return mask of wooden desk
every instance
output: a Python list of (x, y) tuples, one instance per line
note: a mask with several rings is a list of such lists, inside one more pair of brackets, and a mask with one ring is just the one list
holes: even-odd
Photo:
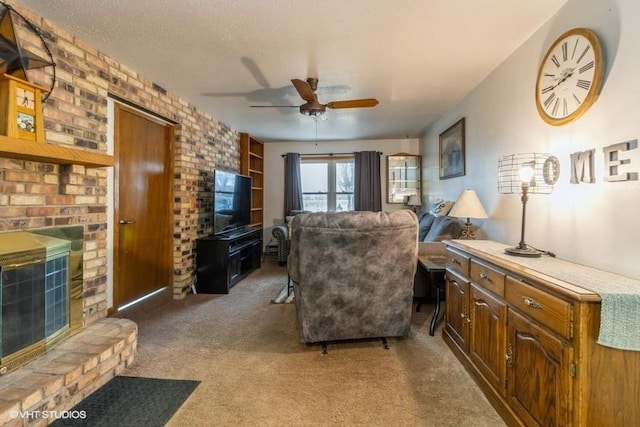
[[(424, 255), (418, 255), (419, 265), (429, 273), (429, 287), (435, 287), (436, 295), (435, 308), (433, 316), (430, 323), (429, 334), (433, 336), (436, 328), (441, 307), (441, 301), (444, 290), (444, 277), (446, 269), (446, 265), (447, 257), (444, 255), (435, 254), (433, 255), (428, 254)], [(415, 311), (420, 311), (420, 309), (422, 302), (419, 302)]]

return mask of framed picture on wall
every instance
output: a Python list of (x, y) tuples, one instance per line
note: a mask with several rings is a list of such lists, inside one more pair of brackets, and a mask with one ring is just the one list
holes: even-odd
[(461, 176), (465, 175), (465, 118), (462, 118), (439, 135), (439, 179), (442, 180)]

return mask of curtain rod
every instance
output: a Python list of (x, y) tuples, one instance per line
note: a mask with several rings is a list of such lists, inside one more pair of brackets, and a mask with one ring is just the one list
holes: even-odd
[[(356, 153), (354, 152), (349, 152), (335, 153), (329, 152), (331, 153), (316, 153), (304, 154), (300, 154), (300, 156), (325, 156), (344, 155), (352, 155)], [(382, 155), (384, 153), (377, 151), (378, 155)], [(284, 158), (285, 156), (286, 158), (286, 154), (285, 154), (280, 155)]]

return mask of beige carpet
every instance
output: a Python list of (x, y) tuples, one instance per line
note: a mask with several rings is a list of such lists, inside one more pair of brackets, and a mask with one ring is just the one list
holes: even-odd
[(435, 337), (427, 335), (432, 306), (423, 306), (422, 312), (413, 314), (411, 335), (407, 338), (389, 338), (390, 350), (384, 350), (379, 341), (350, 342), (329, 345), (329, 354), (321, 355), (319, 345), (308, 346), (300, 343), (297, 336), (295, 304), (272, 304), (271, 300), (286, 281), (285, 269), (269, 259), (261, 268), (233, 287), (228, 295), (191, 295), (180, 301), (171, 300), (168, 292), (152, 301), (143, 303), (120, 314), (137, 322), (139, 326), (138, 354), (133, 366), (124, 375), (197, 380), (202, 382), (169, 422), (169, 426), (492, 426), (505, 425), (442, 340), (440, 324)]

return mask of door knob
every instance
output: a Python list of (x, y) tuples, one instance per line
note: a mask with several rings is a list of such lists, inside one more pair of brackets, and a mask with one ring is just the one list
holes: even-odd
[(122, 219), (124, 220), (120, 220), (119, 223), (121, 225), (133, 224), (137, 221), (130, 219)]

